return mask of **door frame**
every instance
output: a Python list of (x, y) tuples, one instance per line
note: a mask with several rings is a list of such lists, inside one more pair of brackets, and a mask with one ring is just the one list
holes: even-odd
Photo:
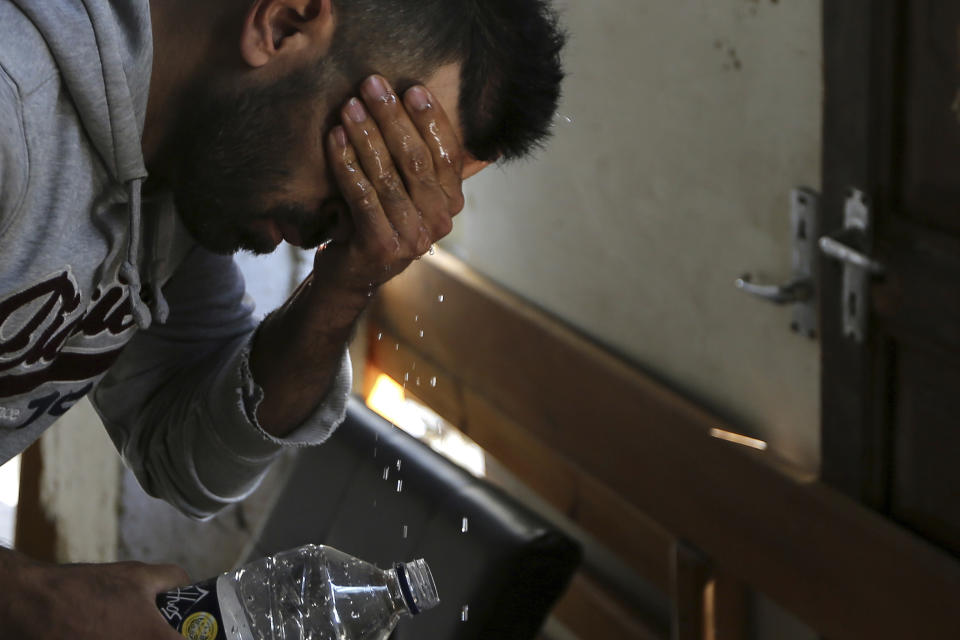
[[(818, 227), (826, 234), (843, 228), (844, 203), (853, 187), (865, 193), (875, 219), (887, 215), (897, 202), (898, 148), (898, 124), (903, 116), (897, 97), (904, 80), (904, 8), (898, 0), (823, 1), (824, 78), (824, 111), (821, 219)], [(869, 329), (863, 345), (843, 335), (842, 265), (821, 256), (819, 300), (821, 337), (821, 479), (835, 489), (877, 510), (888, 510), (892, 429), (885, 417), (889, 397), (892, 348)]]

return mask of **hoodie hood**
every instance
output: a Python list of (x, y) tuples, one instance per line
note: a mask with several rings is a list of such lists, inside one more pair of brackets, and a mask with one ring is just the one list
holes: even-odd
[[(142, 229), (141, 188), (147, 176), (141, 143), (149, 90), (153, 53), (149, 2), (145, 0), (12, 0), (14, 4), (33, 22), (44, 37), (58, 65), (63, 80), (91, 142), (113, 178), (126, 187), (130, 222), (125, 239), (111, 237), (111, 241), (125, 240), (127, 254), (120, 272), (130, 288), (133, 315), (139, 327), (147, 328), (153, 318), (165, 323), (167, 312), (158, 277), (152, 277), (152, 313), (142, 301), (139, 266)], [(147, 261), (151, 273), (156, 275), (163, 258), (163, 247), (153, 246)], [(156, 238), (168, 238), (170, 234), (161, 229)]]

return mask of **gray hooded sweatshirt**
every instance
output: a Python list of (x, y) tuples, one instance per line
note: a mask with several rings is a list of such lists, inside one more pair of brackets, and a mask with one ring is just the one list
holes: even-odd
[(204, 518), (251, 493), (282, 447), (322, 443), (343, 419), (351, 371), (346, 353), (332, 389), (311, 418), (286, 439), (273, 438), (256, 425), (255, 412), (263, 393), (252, 381), (247, 360), (256, 322), (244, 295), (244, 282), (231, 257), (217, 256), (195, 245), (180, 223), (168, 193), (144, 199), (140, 189), (147, 175), (140, 147), (153, 60), (149, 0), (0, 0), (0, 464), (25, 448), (81, 398), (89, 394), (122, 457), (149, 493), (167, 500), (192, 517)]

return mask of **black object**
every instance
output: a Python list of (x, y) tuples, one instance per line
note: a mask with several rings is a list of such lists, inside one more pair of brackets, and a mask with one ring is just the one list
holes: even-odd
[[(418, 618), (404, 619), (391, 637), (397, 640), (532, 640), (581, 561), (580, 545), (498, 488), (470, 474), (370, 411), (360, 400), (351, 397), (345, 422), (325, 445), (300, 451), (288, 482), (259, 537), (255, 557), (310, 543), (326, 544), (386, 568), (394, 562), (425, 558), (435, 576), (441, 604)], [(464, 607), (469, 607), (466, 621), (461, 620)], [(462, 531), (465, 517), (469, 530)]]

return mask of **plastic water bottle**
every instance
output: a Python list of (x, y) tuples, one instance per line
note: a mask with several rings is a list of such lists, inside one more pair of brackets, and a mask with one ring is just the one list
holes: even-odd
[(403, 615), (414, 615), (436, 606), (439, 600), (429, 567), (423, 559), (395, 565), (392, 569), (384, 570), (327, 546), (308, 545), (264, 558), (206, 581), (157, 595), (157, 604), (166, 620), (187, 639), (196, 640), (385, 640)]

